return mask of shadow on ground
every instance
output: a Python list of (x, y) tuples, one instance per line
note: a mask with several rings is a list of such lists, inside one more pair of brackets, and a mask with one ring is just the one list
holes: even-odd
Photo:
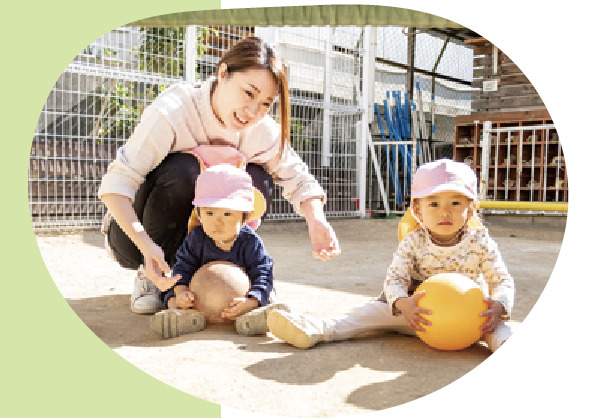
[[(480, 344), (458, 352), (444, 352), (432, 349), (415, 337), (389, 334), (319, 345), (309, 350), (299, 350), (275, 339), (271, 336), (247, 337), (236, 335), (233, 326), (208, 326), (204, 331), (163, 341), (149, 329), (150, 316), (133, 314), (129, 307), (134, 274), (132, 270), (125, 270), (108, 258), (103, 248), (103, 236), (96, 230), (80, 234), (42, 235), (37, 237), (39, 248), (52, 279), (74, 312), (100, 340), (129, 362), (156, 379), (193, 396), (243, 411), (288, 416), (315, 416), (324, 417), (362, 413), (396, 406), (429, 394), (460, 378), (490, 357), (489, 351)], [(309, 313), (319, 317), (336, 315), (354, 305), (379, 294), (385, 273), (396, 247), (397, 220), (341, 220), (332, 222), (341, 243), (342, 255), (329, 263), (313, 260), (305, 223), (272, 223), (263, 225), (260, 234), (275, 262), (275, 280), (279, 298), (296, 312)], [(524, 238), (517, 229), (513, 236), (493, 233), (508, 267), (516, 283), (516, 301), (512, 319), (521, 323), (537, 301), (549, 278), (561, 246), (560, 239)]]
[[(340, 374), (346, 374), (355, 368), (368, 369), (396, 377), (361, 386), (346, 396), (345, 401), (355, 406), (370, 410), (378, 410), (396, 406), (433, 392), (456, 380), (473, 369), (490, 355), (489, 349), (478, 344), (457, 352), (438, 351), (426, 345), (416, 337), (391, 333), (365, 337), (352, 340), (318, 345), (308, 350), (298, 350), (281, 343), (268, 344), (272, 350), (286, 352), (286, 356), (260, 361), (247, 367), (247, 371), (260, 379), (271, 380), (282, 384), (299, 385), (316, 385), (334, 378)], [(332, 362), (327, 361), (332, 356)]]
[(345, 378), (355, 369), (367, 369), (381, 373), (383, 380), (386, 374), (393, 378), (362, 385), (346, 395), (344, 402), (368, 410), (379, 410), (395, 406), (429, 394), (456, 380), (477, 366), (491, 354), (484, 346), (477, 344), (458, 352), (439, 351), (429, 347), (415, 337), (391, 333), (387, 334), (376, 334), (348, 341), (320, 344), (309, 350), (299, 350), (273, 338), (269, 335), (252, 337), (239, 336), (235, 333), (233, 325), (209, 325), (202, 332), (185, 335), (169, 340), (163, 340), (151, 332), (148, 325), (151, 316), (134, 314), (129, 311), (129, 295), (113, 295), (71, 300), (67, 301), (81, 320), (106, 344), (113, 349), (134, 346), (147, 349), (171, 348), (195, 345), (197, 357), (202, 344), (229, 344), (235, 348), (235, 355), (240, 356), (250, 353), (259, 358), (274, 355), (243, 366), (244, 370), (258, 380), (263, 380), (283, 385), (298, 386), (307, 389), (331, 380)]

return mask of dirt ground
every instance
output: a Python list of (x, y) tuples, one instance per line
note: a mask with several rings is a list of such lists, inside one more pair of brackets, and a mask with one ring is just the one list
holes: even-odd
[[(108, 346), (138, 368), (173, 387), (202, 399), (242, 411), (283, 416), (334, 416), (376, 411), (406, 403), (438, 390), (461, 377), (489, 357), (489, 351), (479, 344), (458, 352), (441, 352), (428, 347), (416, 337), (386, 334), (329, 344), (321, 344), (310, 350), (298, 350), (270, 336), (246, 337), (237, 335), (231, 326), (208, 326), (204, 331), (169, 340), (161, 340), (149, 330), (149, 316), (133, 314), (129, 308), (129, 297), (133, 284), (134, 272), (122, 269), (105, 254), (102, 234), (93, 231), (74, 234), (36, 236), (38, 245), (51, 277), (76, 314)], [(275, 262), (275, 282), (279, 299), (289, 304), (292, 310), (322, 316), (333, 315), (379, 294), (385, 272), (396, 246), (397, 219), (332, 220), (342, 248), (342, 255), (331, 262), (313, 260), (305, 222), (267, 222), (258, 230)], [(514, 229), (513, 234), (504, 229), (490, 228), (492, 236), (497, 240), (504, 259), (516, 283), (516, 301), (512, 320), (521, 323), (537, 300), (546, 284), (555, 264), (561, 245), (562, 234), (537, 236)], [(85, 263), (71, 263), (74, 258)]]

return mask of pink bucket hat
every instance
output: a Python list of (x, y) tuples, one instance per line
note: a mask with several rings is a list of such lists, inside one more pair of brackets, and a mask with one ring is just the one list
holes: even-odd
[(222, 208), (250, 213), (249, 219), (257, 219), (261, 217), (265, 210), (265, 201), (261, 193), (253, 187), (252, 180), (245, 170), (233, 166), (228, 164), (220, 164), (205, 169), (196, 179), (195, 188), (195, 197), (192, 202), (195, 207), (207, 207)]
[(477, 200), (477, 178), (473, 169), (464, 163), (458, 162), (448, 159), (442, 159), (427, 163), (419, 167), (413, 177), (411, 198), (420, 198), (425, 197), (434, 193), (446, 191), (458, 192), (465, 195), (473, 200)]

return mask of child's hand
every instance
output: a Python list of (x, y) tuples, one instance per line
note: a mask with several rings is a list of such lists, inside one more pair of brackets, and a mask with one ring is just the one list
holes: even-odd
[(175, 299), (175, 303), (177, 308), (182, 309), (190, 309), (194, 307), (195, 294), (189, 290), (180, 290), (176, 292)]
[(222, 311), (221, 316), (223, 318), (231, 320), (234, 320), (238, 317), (258, 307), (260, 302), (254, 298), (240, 297), (242, 298), (235, 298), (230, 302), (229, 306)]
[(424, 325), (428, 326), (432, 324), (419, 314), (431, 314), (431, 311), (418, 306), (418, 300), (425, 294), (424, 290), (409, 297), (404, 297), (397, 300), (394, 304), (395, 307), (401, 311), (411, 329), (415, 331), (425, 332), (425, 329), (421, 326)]
[(501, 303), (493, 300), (489, 298), (485, 298), (485, 302), (487, 305), (487, 310), (480, 313), (480, 316), (486, 316), (487, 320), (481, 328), (481, 332), (486, 333), (492, 333), (495, 329), (498, 324), (501, 320), (501, 318), (503, 311), (503, 307)]

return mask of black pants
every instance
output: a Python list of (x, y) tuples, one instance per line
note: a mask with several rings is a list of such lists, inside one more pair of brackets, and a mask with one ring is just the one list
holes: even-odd
[[(200, 173), (200, 165), (195, 156), (185, 153), (171, 153), (164, 159), (162, 163), (147, 175), (144, 183), (140, 185), (135, 197), (133, 206), (137, 216), (151, 239), (162, 248), (167, 263), (172, 267), (175, 263), (175, 253), (180, 246), (187, 232), (188, 221), (193, 207), (192, 203), (196, 178)], [(144, 262), (142, 254), (114, 220), (110, 225), (108, 233), (108, 241), (116, 259), (123, 268), (136, 269)], [(273, 182), (271, 177), (261, 166), (254, 164), (247, 164), (246, 171), (251, 176), (255, 187), (263, 194), (268, 206), (272, 196), (273, 188)]]

